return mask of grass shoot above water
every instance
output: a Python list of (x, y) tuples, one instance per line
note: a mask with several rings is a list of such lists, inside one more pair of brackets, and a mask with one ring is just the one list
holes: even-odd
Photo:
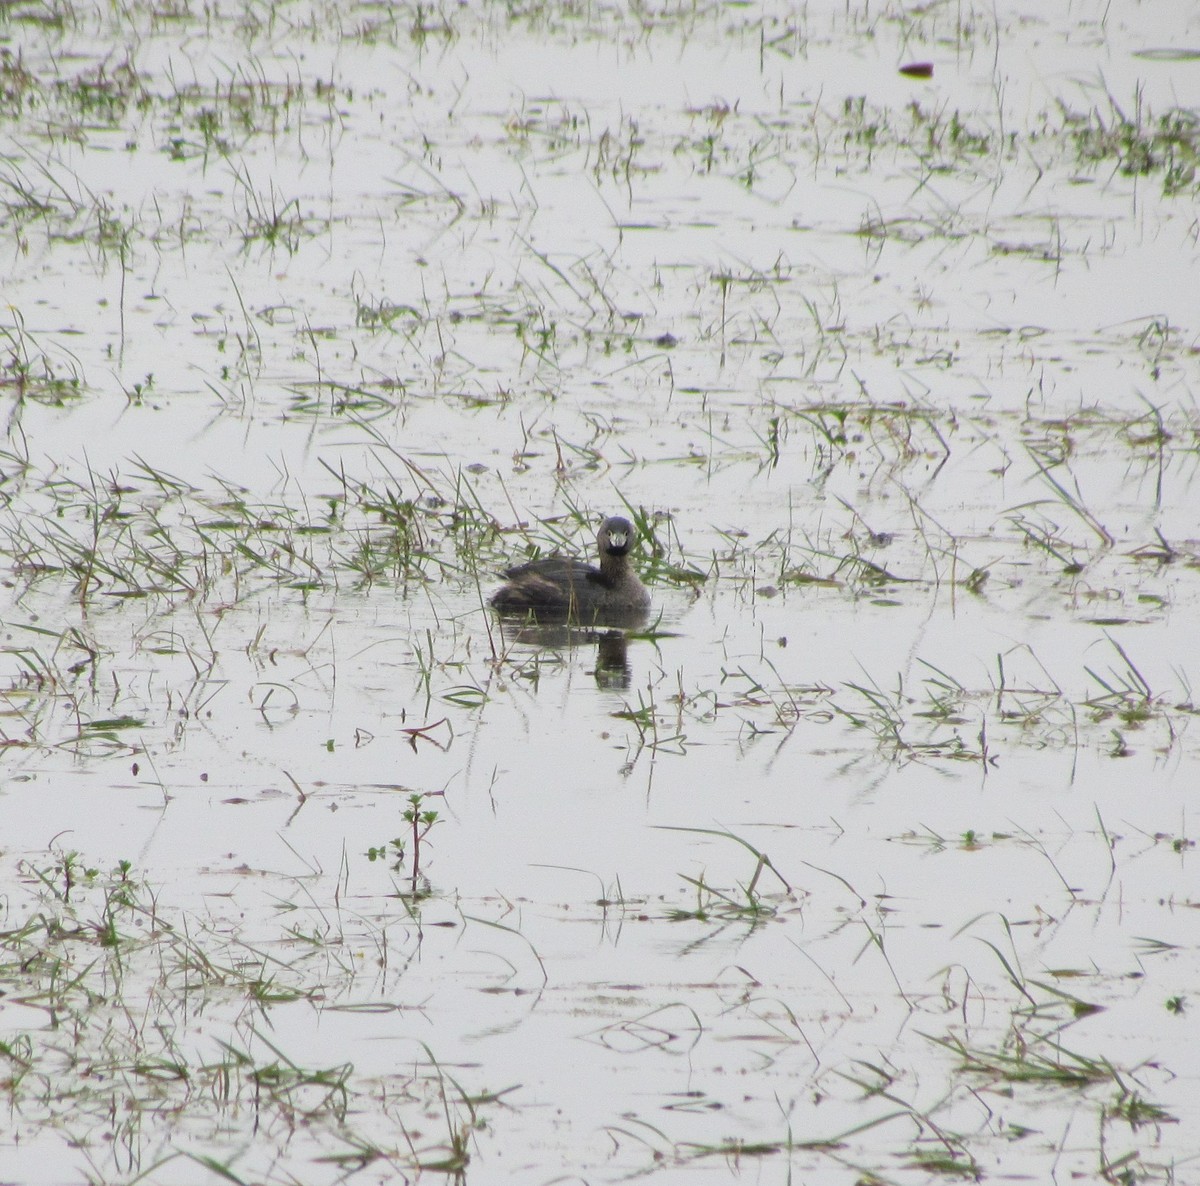
[[(306, 1157), (346, 1172), (381, 1161), (400, 1172), (428, 1169), (459, 1174), (469, 1161), (471, 1134), (498, 1097), (467, 1095), (427, 1048), (414, 1047), (386, 1081), (368, 1082), (348, 1062), (314, 1065), (301, 1052), (284, 1050), (274, 1028), (275, 1012), (298, 1005), (313, 1011), (353, 1008), (356, 995), (388, 980), (384, 946), (376, 946), (374, 959), (353, 948), (338, 919), (323, 918), (316, 930), (291, 922), (260, 943), (250, 942), (235, 921), (166, 909), (155, 891), (124, 860), (109, 871), (89, 866), (79, 852), (55, 848), (36, 863), (25, 860), (6, 870), (6, 884), (13, 885), (0, 934), (0, 977), (8, 1008), (31, 1020), (0, 1043), (5, 1093), (19, 1133), (36, 1147), (51, 1133), (63, 1133), (107, 1180), (106, 1160), (123, 1176), (151, 1177), (172, 1161), (192, 1162), (229, 1181), (254, 1180), (298, 1141)], [(247, 1112), (259, 1137), (251, 1154), (242, 1148)], [(384, 930), (352, 940), (384, 944)]]
[[(959, 1179), (1185, 1183), (1198, 1161), (1188, 1053), (1195, 832), (1183, 795), (1195, 761), (1197, 346), (1191, 309), (1200, 121), (1189, 94), (1194, 23), (1117, 1), (1098, 13), (868, 5), (619, 7), (363, 5), (151, 6), (7, 5), (0, 20), (0, 238), (8, 247), (0, 325), (0, 1075), (12, 1176), (109, 1184), (351, 1182), (754, 1177), (915, 1185)], [(534, 634), (490, 615), (485, 602), (504, 566), (560, 551), (587, 557), (603, 513), (629, 515), (659, 616), (633, 635)]]
[[(479, 1069), (446, 1067), (426, 1042), (408, 1043), (384, 1077), (346, 1062), (315, 1062), (295, 1049), (295, 1015), (362, 1017), (385, 1031), (419, 1005), (404, 1004), (407, 968), (447, 930), (511, 926), (451, 913), (426, 932), (416, 898), (410, 914), (389, 918), (281, 903), (276, 923), (255, 923), (253, 938), (230, 912), (202, 915), (170, 905), (125, 860), (108, 869), (90, 866), (81, 853), (56, 847), (38, 859), (8, 863), (5, 882), (11, 886), (0, 929), (0, 981), (7, 1010), (30, 1019), (0, 1042), (5, 1093), (23, 1139), (45, 1148), (49, 1135), (62, 1132), (98, 1168), (110, 1157), (121, 1180), (155, 1175), (177, 1159), (236, 1182), (272, 1179), (268, 1164), (309, 1164), (309, 1180), (337, 1181), (369, 1166), (465, 1176), (520, 1087), (469, 1087)], [(913, 1040), (928, 1043), (946, 1079), (937, 1098), (890, 1056), (810, 1070), (808, 1105), (793, 1103), (764, 1140), (673, 1141), (654, 1123), (634, 1117), (611, 1133), (618, 1145), (641, 1148), (644, 1161), (683, 1168), (703, 1158), (782, 1157), (811, 1166), (853, 1163), (865, 1141), (892, 1163), (972, 1178), (1008, 1140), (1042, 1142), (1048, 1102), (1085, 1117), (1098, 1139), (1096, 1173), (1160, 1179), (1170, 1168), (1156, 1162), (1137, 1134), (1171, 1125), (1177, 1119), (1153, 1097), (1164, 1070), (1156, 1064), (1122, 1066), (1074, 1041), (1074, 1029), (1104, 1010), (1063, 983), (1104, 983), (1089, 971), (1055, 973), (1056, 982), (1027, 975), (1021, 968), (1012, 924), (979, 919), (966, 927), (993, 960), (993, 984), (949, 966), (939, 990), (908, 996), (895, 970), (890, 973), (914, 1020)], [(801, 938), (803, 899), (769, 858), (734, 834), (705, 831), (746, 851), (752, 870), (746, 883), (728, 888), (685, 875), (695, 903), (662, 909), (662, 923), (690, 929), (689, 949), (720, 941), (730, 928), (784, 926)], [(683, 1004), (617, 1018), (584, 1038), (616, 1050), (697, 1044), (726, 1023)], [(775, 1061), (815, 1053), (801, 1004), (751, 981), (729, 1020), (754, 1027)], [(891, 969), (889, 924), (852, 885), (842, 885), (853, 907), (841, 921)], [(617, 892), (596, 903), (596, 909), (649, 925), (655, 907)], [(821, 1126), (820, 1096), (835, 1095), (858, 1121), (841, 1132)], [(851, 1023), (857, 1004), (833, 991), (826, 1006)], [(247, 1112), (254, 1117), (255, 1141), (247, 1147), (242, 1138)]]
[[(879, 754), (893, 760), (994, 762), (994, 745), (1107, 746), (1120, 755), (1131, 731), (1154, 730), (1156, 743), (1174, 747), (1195, 710), (1186, 667), (1173, 686), (1153, 687), (1140, 669), (1136, 641), (1122, 642), (1110, 632), (1169, 605), (1178, 576), (1200, 566), (1196, 545), (1154, 533), (1117, 548), (1100, 512), (1089, 507), (1073, 470), (1105, 443), (1122, 449), (1125, 467), (1149, 474), (1186, 463), (1198, 447), (1197, 425), (1178, 411), (1121, 416), (1097, 409), (1070, 422), (935, 414), (930, 408), (864, 404), (798, 408), (778, 420), (777, 437), (824, 468), (862, 468), (864, 456), (893, 482), (934, 456), (967, 450), (1007, 470), (1023, 464), (1035, 496), (989, 510), (966, 536), (953, 533), (911, 493), (907, 539), (869, 525), (870, 507), (826, 511), (820, 534), (789, 527), (756, 539), (740, 531), (719, 532), (706, 555), (687, 544), (674, 517), (626, 504), (642, 536), (638, 565), (654, 588), (684, 600), (733, 589), (742, 601), (807, 598), (814, 587), (877, 605), (936, 594), (1003, 606), (1035, 580), (1050, 600), (1108, 634), (1095, 662), (1081, 670), (1051, 672), (1025, 647), (995, 654), (984, 681), (926, 661), (918, 678), (869, 669), (836, 685), (798, 685), (781, 676), (765, 645), (755, 661), (723, 665), (713, 683), (690, 685), (684, 672), (667, 672), (633, 693), (621, 713), (642, 747), (679, 753), (713, 726), (754, 738), (839, 719), (873, 739)], [(138, 731), (158, 714), (142, 703), (114, 715), (96, 697), (123, 662), (94, 612), (121, 602), (144, 602), (171, 627), (143, 634), (142, 653), (173, 660), (199, 680), (215, 670), (224, 616), (276, 590), (319, 599), (383, 585), (415, 598), (455, 591), (475, 616), (505, 564), (563, 549), (587, 554), (592, 527), (585, 509), (514, 528), (487, 509), (477, 488), (482, 476), (421, 467), (389, 448), (381, 453), (389, 476), (369, 479), (330, 469), (324, 490), (262, 502), (225, 480), (203, 491), (138, 457), (126, 472), (99, 473), (66, 465), (43, 471), (18, 453), (1, 481), (0, 552), (6, 558), (17, 605), (51, 588), (70, 595), (62, 627), (12, 616), (4, 652), (9, 703), (21, 709), (6, 732), (8, 744), (139, 751)], [(471, 648), (471, 625), (450, 615), (446, 629), (410, 640), (425, 719), (412, 722), (412, 743), (436, 737), (437, 704), (471, 710), (487, 703), (498, 675), (532, 686), (553, 652), (531, 652), (496, 627), (486, 650)], [(1130, 581), (1131, 593), (1079, 614), (1079, 589)], [(995, 447), (1000, 433), (1022, 443), (1026, 459)]]

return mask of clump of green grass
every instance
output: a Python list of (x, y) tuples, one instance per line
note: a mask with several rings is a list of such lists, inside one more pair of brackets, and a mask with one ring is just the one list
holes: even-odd
[(170, 603), (199, 598), (238, 601), (260, 587), (281, 586), (298, 590), (335, 589), (346, 579), (419, 584), (447, 573), (475, 572), (481, 551), (498, 536), (464, 481), (434, 500), (421, 493), (428, 476), (382, 484), (331, 471), (339, 486), (313, 506), (304, 499), (252, 500), (246, 491), (217, 477), (211, 489), (202, 491), (139, 458), (131, 473), (101, 474), (88, 469), (73, 477), (66, 466), (42, 475), (26, 470), (21, 503), (10, 501), (0, 512), (0, 552), (17, 576), (28, 583), (68, 578), (82, 606), (97, 597), (154, 598)]
[[(695, 890), (695, 907), (670, 910), (668, 917), (674, 921), (710, 922), (723, 925), (733, 922), (746, 922), (755, 926), (776, 916), (782, 902), (791, 900), (794, 890), (767, 855), (736, 834), (720, 829), (674, 826), (664, 826), (664, 830), (714, 836), (732, 841), (748, 851), (755, 858), (753, 872), (747, 881), (731, 889), (714, 886), (703, 873), (698, 877), (680, 874), (681, 879)], [(769, 896), (763, 893), (759, 883), (765, 873), (770, 873), (782, 889), (780, 894)]]
[(1189, 191), (1195, 186), (1197, 165), (1200, 161), (1200, 117), (1193, 109), (1173, 108), (1156, 115), (1146, 108), (1139, 93), (1135, 97), (1133, 114), (1127, 113), (1113, 97), (1109, 95), (1109, 112), (1105, 114), (1094, 108), (1085, 113), (1076, 113), (1064, 107), (1062, 113), (1064, 129), (1081, 163), (1089, 165), (1112, 163), (1118, 172), (1127, 176), (1144, 176), (1154, 173), (1162, 173), (1164, 193), (1169, 196)]
[(9, 390), (17, 409), (26, 400), (49, 407), (62, 407), (79, 400), (85, 395), (86, 389), (81, 367), (71, 355), (55, 360), (39, 343), (37, 338), (26, 329), (23, 318), (17, 309), (9, 310), (14, 322), (10, 325), (0, 325), (0, 387)]
[[(469, 1095), (443, 1070), (426, 1046), (422, 1066), (370, 1081), (349, 1063), (311, 1063), (271, 1033), (271, 1011), (283, 1006), (323, 1007), (352, 989), (362, 968), (339, 955), (342, 939), (334, 933), (301, 934), (295, 926), (266, 943), (240, 933), (236, 922), (199, 918), (167, 906), (126, 860), (105, 866), (73, 850), (55, 849), (5, 870), (6, 893), (0, 917), (0, 990), (10, 1006), (23, 1006), (54, 1023), (9, 1024), (0, 1046), (0, 1094), (35, 1137), (84, 1149), (89, 1174), (107, 1179), (131, 1172), (153, 1173), (165, 1151), (177, 1150), (229, 1180), (282, 1180), (280, 1166), (306, 1172), (314, 1155), (360, 1166), (380, 1159), (400, 1172), (465, 1166), (482, 1110), (496, 1095)], [(260, 1151), (247, 1166), (245, 1156), (223, 1151), (253, 1146)], [(440, 1116), (445, 1132), (430, 1131), (430, 1118)], [(223, 1152), (190, 1152), (206, 1146)]]

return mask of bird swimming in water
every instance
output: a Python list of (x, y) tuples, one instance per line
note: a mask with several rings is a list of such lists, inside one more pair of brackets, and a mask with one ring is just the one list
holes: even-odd
[(572, 558), (554, 555), (506, 569), (507, 582), (490, 599), (491, 606), (503, 614), (526, 614), (536, 618), (553, 618), (590, 622), (612, 615), (629, 618), (646, 612), (651, 596), (632, 567), (630, 555), (637, 534), (628, 519), (616, 516), (604, 519), (597, 534), (599, 568)]

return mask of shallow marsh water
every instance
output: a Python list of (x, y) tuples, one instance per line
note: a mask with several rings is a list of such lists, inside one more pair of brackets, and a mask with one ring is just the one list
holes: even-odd
[[(2, 63), (5, 437), (0, 473), (4, 591), (0, 1054), (10, 1117), (0, 1178), (24, 1182), (387, 1182), (447, 1174), (468, 1181), (941, 1181), (949, 1177), (1178, 1182), (1200, 1180), (1194, 1011), (1197, 885), (1193, 820), (1200, 534), (1196, 531), (1200, 21), (1182, 4), (927, 8), (841, 5), (655, 8), (289, 5), (191, 9), (8, 6)], [(647, 531), (641, 562), (662, 617), (624, 641), (532, 636), (488, 616), (482, 602), (505, 562), (558, 547), (586, 550), (598, 515), (625, 508)]]

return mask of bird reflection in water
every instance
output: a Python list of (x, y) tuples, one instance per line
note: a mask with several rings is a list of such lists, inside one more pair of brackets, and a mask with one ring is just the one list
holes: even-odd
[(629, 632), (645, 625), (649, 614), (646, 609), (621, 611), (608, 611), (594, 623), (584, 624), (566, 614), (549, 615), (544, 611), (537, 614), (500, 614), (501, 621), (510, 627), (506, 638), (523, 645), (558, 650), (596, 646), (596, 664), (594, 675), (598, 686), (607, 690), (624, 690), (630, 686), (632, 677), (628, 656)]

